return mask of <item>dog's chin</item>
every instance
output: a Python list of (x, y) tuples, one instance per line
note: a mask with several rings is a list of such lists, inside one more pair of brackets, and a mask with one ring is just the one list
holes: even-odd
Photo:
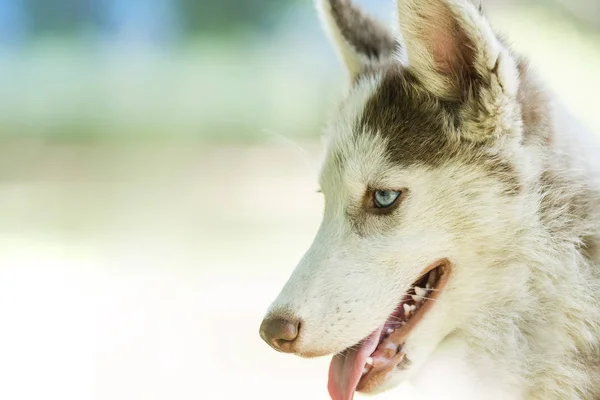
[(451, 274), (451, 264), (446, 260), (440, 260), (427, 268), (421, 276), (401, 299), (396, 309), (381, 326), (365, 339), (353, 346), (344, 350), (333, 357), (330, 368), (328, 389), (333, 400), (352, 400), (355, 391), (367, 394), (373, 394), (388, 390), (399, 384), (407, 374), (412, 363), (409, 354), (405, 353), (404, 345), (414, 328), (427, 314), (434, 305), (437, 298), (442, 292), (448, 281)]
[(409, 373), (410, 366), (407, 370), (396, 370), (389, 374), (385, 376), (381, 376), (380, 378), (375, 377), (366, 383), (364, 387), (357, 391), (364, 395), (375, 395), (383, 393), (391, 390), (399, 386), (407, 380), (407, 376)]

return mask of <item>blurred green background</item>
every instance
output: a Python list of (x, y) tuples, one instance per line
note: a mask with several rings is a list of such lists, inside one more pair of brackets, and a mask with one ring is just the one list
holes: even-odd
[[(326, 399), (327, 360), (303, 360), (275, 353), (259, 340), (257, 330), (264, 311), (310, 243), (321, 216), (322, 199), (316, 194), (321, 126), (339, 98), (346, 76), (320, 29), (312, 0), (0, 0), (0, 322), (0, 399), (280, 399)], [(600, 132), (600, 114), (596, 99), (600, 81), (600, 2), (595, 0), (483, 0), (493, 25), (510, 37), (516, 49), (529, 55), (536, 69), (567, 106), (591, 131)], [(371, 12), (392, 24), (391, 0), (355, 0)]]
[[(192, 0), (0, 0), (1, 94), (0, 134), (8, 138), (42, 138), (47, 141), (82, 142), (178, 140), (233, 142), (267, 140), (282, 136), (289, 138), (315, 138), (344, 76), (322, 34), (310, 0), (230, 0), (214, 1)], [(600, 119), (592, 99), (598, 84), (599, 44), (598, 26), (600, 2), (592, 0), (485, 0), (486, 11), (497, 27), (512, 38), (516, 47), (530, 54), (539, 70), (562, 95), (566, 103), (590, 126), (599, 126)], [(392, 6), (389, 0), (358, 1), (390, 23)]]

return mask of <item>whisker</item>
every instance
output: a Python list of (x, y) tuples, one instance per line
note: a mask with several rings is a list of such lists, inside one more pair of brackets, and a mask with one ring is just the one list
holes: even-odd
[(438, 299), (427, 297), (422, 297), (423, 299), (428, 300), (435, 301), (439, 301)]
[(403, 318), (395, 316), (390, 316), (388, 319), (388, 321), (395, 321), (393, 320), (399, 321), (403, 321), (406, 319), (404, 318)]
[[(422, 288), (428, 291), (429, 292), (441, 292), (442, 290), (443, 289), (428, 288), (430, 289)], [(408, 292), (409, 292), (413, 293), (414, 291), (414, 287), (411, 287)]]
[(313, 159), (303, 147), (298, 143), (292, 139), (280, 133), (275, 132), (270, 130), (261, 130), (269, 136), (271, 141), (282, 144), (287, 146), (295, 152), (302, 160), (307, 168), (314, 174), (319, 172), (318, 165), (318, 161)]

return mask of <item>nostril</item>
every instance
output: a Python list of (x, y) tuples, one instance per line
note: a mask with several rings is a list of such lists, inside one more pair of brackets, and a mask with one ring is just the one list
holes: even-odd
[(293, 344), (299, 335), (300, 327), (301, 324), (299, 319), (293, 318), (285, 318), (273, 316), (264, 319), (260, 328), (260, 335), (263, 340), (276, 350), (289, 353), (294, 352)]

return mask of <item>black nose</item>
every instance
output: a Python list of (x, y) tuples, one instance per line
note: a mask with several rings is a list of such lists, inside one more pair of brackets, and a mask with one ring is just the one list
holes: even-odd
[(291, 318), (274, 315), (270, 315), (263, 320), (260, 329), (260, 336), (264, 341), (276, 350), (287, 353), (294, 353), (294, 341), (298, 338), (300, 329), (301, 321), (297, 318)]

